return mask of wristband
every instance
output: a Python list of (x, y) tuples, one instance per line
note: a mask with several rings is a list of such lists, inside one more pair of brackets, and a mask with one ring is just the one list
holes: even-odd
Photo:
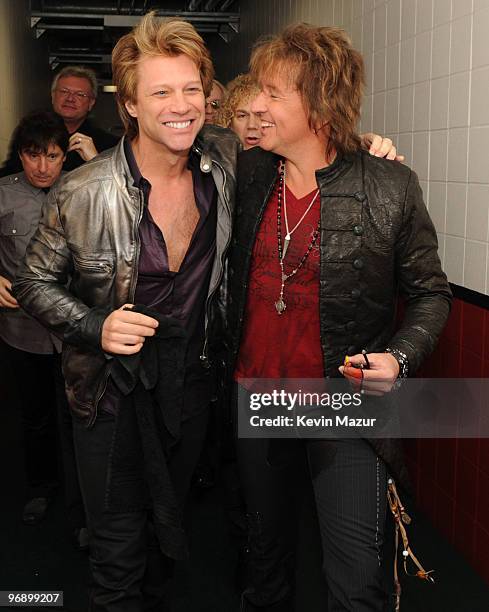
[(397, 349), (387, 347), (384, 352), (391, 354), (397, 361), (399, 365), (399, 369), (398, 378), (403, 379), (408, 377), (409, 369), (409, 361), (407, 355)]

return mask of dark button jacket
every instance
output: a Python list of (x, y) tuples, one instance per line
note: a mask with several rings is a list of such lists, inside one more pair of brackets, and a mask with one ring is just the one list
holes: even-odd
[[(24, 262), (19, 268), (13, 287), (14, 294), (25, 310), (63, 339), (63, 370), (69, 402), (75, 415), (92, 425), (96, 417), (96, 407), (105, 389), (110, 363), (100, 346), (101, 328), (108, 313), (124, 304), (133, 302), (136, 284), (140, 248), (138, 228), (142, 216), (143, 204), (139, 190), (135, 187), (125, 158), (122, 140), (118, 146), (66, 175), (50, 192), (39, 228), (28, 247)], [(194, 149), (200, 157), (200, 166), (203, 172), (211, 172), (218, 191), (217, 208), (216, 249), (206, 301), (205, 340), (201, 358), (205, 365), (209, 348), (210, 329), (220, 318), (213, 315), (223, 302), (219, 289), (224, 271), (224, 260), (231, 236), (232, 206), (234, 202), (236, 160), (239, 142), (231, 131), (209, 125), (199, 133)], [(69, 288), (64, 286), (71, 277)]]
[[(342, 364), (345, 355), (358, 353), (364, 348), (371, 352), (382, 352), (386, 347), (397, 348), (408, 356), (412, 375), (434, 348), (446, 321), (450, 309), (451, 293), (437, 253), (436, 232), (424, 204), (416, 174), (404, 165), (359, 152), (345, 156), (331, 167), (315, 172), (321, 196), (320, 265), (320, 328), (325, 376), (339, 376), (338, 366)], [(239, 349), (246, 303), (249, 271), (253, 247), (263, 213), (277, 177), (277, 157), (258, 148), (241, 154), (238, 169), (238, 188), (235, 226), (229, 263), (229, 318), (227, 328), (227, 341), (232, 369)], [(375, 440), (371, 443), (404, 482), (406, 474), (399, 453), (398, 440)], [(405, 313), (400, 329), (395, 329), (396, 306), (398, 293), (405, 295)]]

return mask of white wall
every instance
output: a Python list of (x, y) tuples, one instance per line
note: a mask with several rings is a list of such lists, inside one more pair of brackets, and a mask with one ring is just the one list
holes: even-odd
[(350, 34), (354, 44), (363, 54), (366, 62), (367, 86), (360, 129), (390, 135), (419, 176), (430, 212), (438, 232), (441, 258), (450, 281), (489, 295), (488, 241), (489, 237), (489, 157), (487, 144), (489, 140), (489, 0), (241, 0), (241, 33), (230, 43), (226, 57), (226, 68), (232, 75), (245, 69), (252, 44), (260, 35), (277, 31), (289, 22), (299, 21), (344, 27)]
[(0, 163), (5, 159), (12, 132), (22, 116), (31, 110), (42, 107), (49, 108), (49, 92), (51, 80), (46, 44), (42, 39), (36, 40), (33, 32), (30, 27), (28, 0), (0, 0)]
[(450, 281), (482, 293), (489, 293), (488, 258), (489, 196), (489, 161), (486, 144), (489, 138), (489, 0), (363, 0), (363, 13), (353, 20), (350, 29), (361, 48), (367, 64), (367, 90), (361, 127), (389, 134), (407, 155), (407, 161), (418, 173), (429, 209), (438, 231), (442, 260)]

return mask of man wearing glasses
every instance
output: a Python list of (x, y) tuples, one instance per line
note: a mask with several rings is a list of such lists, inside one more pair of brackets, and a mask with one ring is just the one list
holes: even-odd
[[(117, 142), (118, 138), (97, 127), (88, 117), (96, 101), (98, 87), (95, 73), (90, 69), (79, 66), (67, 66), (57, 73), (52, 82), (51, 91), (53, 110), (62, 118), (70, 136), (68, 152), (62, 170), (70, 171), (95, 157), (99, 153), (114, 146)], [(0, 176), (6, 176), (23, 170), (16, 152), (15, 143), (11, 143), (9, 156), (0, 171)]]
[(214, 79), (211, 91), (209, 95), (206, 99), (205, 114), (205, 124), (216, 124), (216, 114), (226, 96), (226, 88), (218, 81)]

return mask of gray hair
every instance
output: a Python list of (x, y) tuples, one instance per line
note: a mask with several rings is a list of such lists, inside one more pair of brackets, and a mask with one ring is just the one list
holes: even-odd
[(59, 71), (55, 76), (52, 82), (51, 89), (52, 94), (56, 88), (60, 78), (71, 76), (86, 79), (90, 84), (93, 97), (96, 98), (98, 91), (98, 86), (96, 74), (92, 69), (82, 66), (66, 66)]

